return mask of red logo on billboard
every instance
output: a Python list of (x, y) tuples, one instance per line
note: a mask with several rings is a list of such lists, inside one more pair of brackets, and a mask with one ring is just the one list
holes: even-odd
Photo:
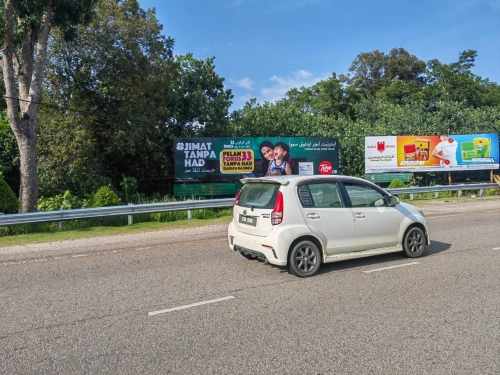
[(328, 161), (322, 161), (319, 165), (319, 173), (323, 175), (328, 175), (332, 174), (333, 168), (332, 164)]
[(385, 143), (384, 141), (381, 141), (377, 142), (377, 149), (380, 153), (381, 152), (385, 151)]

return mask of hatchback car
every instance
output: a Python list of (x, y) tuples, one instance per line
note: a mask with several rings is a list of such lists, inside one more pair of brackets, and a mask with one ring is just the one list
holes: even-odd
[(307, 277), (316, 274), (321, 264), (396, 252), (402, 252), (407, 256), (413, 258), (421, 256), (430, 242), (428, 226), (422, 210), (401, 201), (373, 183), (359, 178), (338, 175), (332, 176), (300, 176), (296, 175), (241, 179), (244, 185), (236, 197), (233, 208), (233, 217), (228, 229), (229, 249), (239, 252), (247, 258), (257, 258), (278, 266), (288, 266), (290, 272), (300, 277)]

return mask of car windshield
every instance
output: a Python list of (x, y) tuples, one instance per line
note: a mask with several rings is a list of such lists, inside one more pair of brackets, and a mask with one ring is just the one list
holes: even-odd
[(266, 209), (267, 208), (273, 208), (275, 203), (277, 192), (279, 189), (280, 184), (266, 183), (247, 183), (244, 187), (238, 201), (238, 205), (243, 206)]

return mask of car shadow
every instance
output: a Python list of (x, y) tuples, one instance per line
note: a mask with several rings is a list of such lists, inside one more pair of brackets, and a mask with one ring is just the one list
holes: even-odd
[(451, 244), (437, 241), (431, 241), (431, 245), (427, 247), (427, 248), (422, 256), (422, 257), (426, 257), (428, 256), (437, 254), (448, 250), (451, 246)]
[[(330, 263), (322, 264), (317, 274), (313, 277), (332, 272), (344, 271), (352, 269), (370, 266), (375, 266), (386, 267), (390, 266), (390, 263), (399, 262), (404, 259), (408, 260), (412, 260), (412, 258), (405, 257), (402, 251), (400, 252), (380, 255), (363, 258), (353, 259)], [(427, 247), (421, 258), (424, 258), (435, 255), (448, 250), (451, 246), (451, 244), (437, 241), (432, 241), (430, 246)], [(253, 257), (252, 260), (253, 260), (271, 267), (275, 268), (281, 272), (279, 273), (288, 273), (288, 267), (277, 266)], [(420, 258), (413, 258), (417, 260)]]
[[(390, 263), (399, 262), (404, 259), (409, 260), (413, 260), (404, 255), (402, 252), (388, 254), (348, 260), (324, 264), (322, 264), (317, 274), (318, 275), (336, 271), (342, 271), (369, 266), (377, 266), (386, 267), (390, 266)], [(421, 258), (424, 258), (435, 255), (448, 250), (451, 246), (451, 244), (437, 241), (432, 241), (430, 246), (427, 247)], [(415, 261), (419, 259), (415, 257)]]

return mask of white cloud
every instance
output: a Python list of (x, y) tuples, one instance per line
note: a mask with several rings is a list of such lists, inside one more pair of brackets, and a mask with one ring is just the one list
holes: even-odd
[(229, 81), (240, 87), (244, 88), (251, 91), (254, 83), (255, 82), (250, 79), (251, 78), (245, 77), (239, 80), (231, 80)]
[(291, 76), (273, 76), (268, 80), (274, 83), (271, 87), (264, 87), (260, 89), (261, 94), (259, 98), (259, 102), (267, 101), (270, 102), (274, 102), (285, 97), (286, 93), (293, 88), (310, 87), (322, 80), (329, 78), (330, 74), (325, 74), (316, 76), (305, 70), (293, 71)]

